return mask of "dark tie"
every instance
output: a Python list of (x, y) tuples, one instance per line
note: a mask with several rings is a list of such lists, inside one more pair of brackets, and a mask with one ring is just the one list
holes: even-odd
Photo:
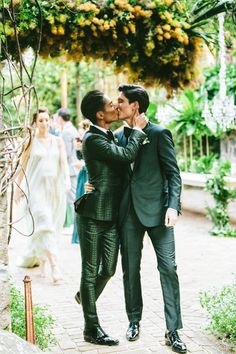
[(132, 129), (128, 127), (124, 127), (124, 135), (126, 138), (127, 139), (128, 139), (132, 131)]
[(111, 130), (108, 130), (107, 133), (108, 138), (110, 141), (114, 140), (114, 136)]

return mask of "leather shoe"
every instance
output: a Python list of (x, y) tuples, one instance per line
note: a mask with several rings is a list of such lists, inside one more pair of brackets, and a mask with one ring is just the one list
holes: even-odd
[(126, 333), (126, 337), (128, 341), (134, 341), (138, 339), (139, 337), (139, 322), (130, 322), (128, 329)]
[(78, 291), (75, 296), (75, 299), (78, 304), (81, 304), (80, 293), (79, 291)]
[(100, 326), (96, 326), (98, 327), (95, 327), (91, 330), (85, 330), (84, 333), (84, 340), (87, 342), (93, 343), (94, 344), (112, 346), (120, 344), (118, 343), (120, 342), (116, 339), (106, 334)]
[(173, 351), (179, 353), (185, 353), (187, 352), (187, 348), (186, 346), (179, 337), (177, 330), (173, 330), (175, 331), (166, 332), (165, 335), (165, 341), (166, 345), (171, 346), (172, 350)]

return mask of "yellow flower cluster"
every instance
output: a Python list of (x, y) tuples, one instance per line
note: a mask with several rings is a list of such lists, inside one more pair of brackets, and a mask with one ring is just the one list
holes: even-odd
[[(42, 2), (41, 6), (44, 17), (44, 25), (41, 52), (44, 56), (64, 53), (69, 59), (80, 60), (84, 57), (101, 58), (105, 60), (115, 60), (118, 69), (127, 66), (132, 74), (133, 79), (144, 80), (151, 83), (158, 81), (167, 88), (176, 88), (185, 86), (196, 76), (196, 59), (202, 55), (200, 39), (193, 36), (189, 30), (191, 26), (188, 22), (188, 16), (183, 4), (172, 0), (138, 0), (134, 1), (128, 0), (106, 0), (97, 2), (76, 0), (64, 0), (64, 7), (56, 4), (53, 8), (48, 6), (48, 2)], [(38, 18), (34, 18), (28, 25), (29, 31), (21, 31), (23, 41), (32, 43), (31, 37), (35, 35)], [(14, 32), (9, 25), (6, 30), (8, 36), (14, 40)], [(33, 3), (34, 0), (27, 0)], [(23, 6), (21, 12), (25, 10)]]
[(98, 7), (95, 4), (88, 2), (81, 4), (78, 6), (78, 10), (84, 12), (82, 11), (87, 12), (92, 12), (96, 14), (98, 14), (100, 11)]

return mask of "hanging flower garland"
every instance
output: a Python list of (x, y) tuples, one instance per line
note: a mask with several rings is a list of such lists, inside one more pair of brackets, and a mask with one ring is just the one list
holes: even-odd
[[(40, 53), (44, 58), (55, 57), (62, 55), (69, 60), (79, 61), (84, 57), (88, 58), (101, 59), (114, 62), (118, 71), (128, 68), (133, 81), (143, 81), (150, 85), (159, 84), (165, 87), (169, 91), (187, 86), (195, 80), (198, 72), (197, 63), (206, 46), (202, 38), (193, 31), (193, 26), (188, 19), (187, 9), (179, 1), (169, 0), (118, 0), (96, 1), (74, 1), (70, 0), (60, 1), (43, 1), (39, 1), (42, 17), (42, 39)], [(40, 21), (39, 11), (34, 0), (14, 0), (14, 14), (22, 49), (29, 47), (35, 48), (36, 43), (39, 35)], [(8, 0), (5, 5), (5, 26), (0, 25), (0, 35), (6, 33), (8, 48), (14, 57), (15, 37), (10, 15), (13, 11)]]

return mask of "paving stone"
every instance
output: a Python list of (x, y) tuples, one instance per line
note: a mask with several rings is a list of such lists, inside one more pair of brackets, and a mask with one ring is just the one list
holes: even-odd
[[(9, 265), (12, 278), (18, 288), (23, 291), (22, 279), (26, 273), (30, 275), (32, 282), (33, 302), (43, 305), (49, 305), (49, 311), (57, 321), (54, 330), (59, 345), (50, 348), (55, 354), (74, 354), (78, 353), (95, 354), (109, 353), (114, 354), (120, 353), (125, 354), (143, 354), (147, 353), (158, 354), (167, 354), (173, 353), (171, 348), (167, 347), (164, 340), (165, 324), (162, 295), (158, 272), (156, 266), (155, 255), (149, 238), (145, 236), (141, 270), (144, 303), (140, 340), (132, 343), (126, 340), (125, 335), (128, 325), (128, 321), (125, 308), (120, 257), (118, 261), (116, 274), (107, 285), (102, 295), (97, 302), (97, 308), (101, 324), (105, 331), (111, 335), (118, 338), (120, 342), (119, 346), (112, 347), (100, 346), (86, 343), (83, 338), (83, 330), (84, 322), (82, 308), (75, 302), (74, 297), (79, 288), (81, 264), (79, 245), (72, 245), (70, 235), (63, 235), (60, 241), (60, 259), (65, 281), (57, 286), (53, 285), (51, 279), (42, 280), (39, 276), (39, 267), (25, 270), (16, 267), (14, 262), (22, 248), (22, 238), (18, 235), (12, 235), (11, 246), (9, 250)], [(190, 353), (226, 354), (230, 353), (229, 348), (222, 347), (219, 341), (205, 330), (208, 320), (205, 312), (201, 307), (199, 301), (199, 292), (215, 287), (221, 288), (225, 284), (231, 284), (234, 280), (234, 275), (232, 271), (232, 261), (235, 257), (236, 249), (236, 239), (216, 238), (209, 236), (210, 223), (203, 217), (191, 214), (183, 213), (176, 227), (176, 257), (180, 282), (182, 311), (184, 328), (179, 333), (181, 338), (186, 342)], [(224, 260), (219, 267), (219, 259)]]

